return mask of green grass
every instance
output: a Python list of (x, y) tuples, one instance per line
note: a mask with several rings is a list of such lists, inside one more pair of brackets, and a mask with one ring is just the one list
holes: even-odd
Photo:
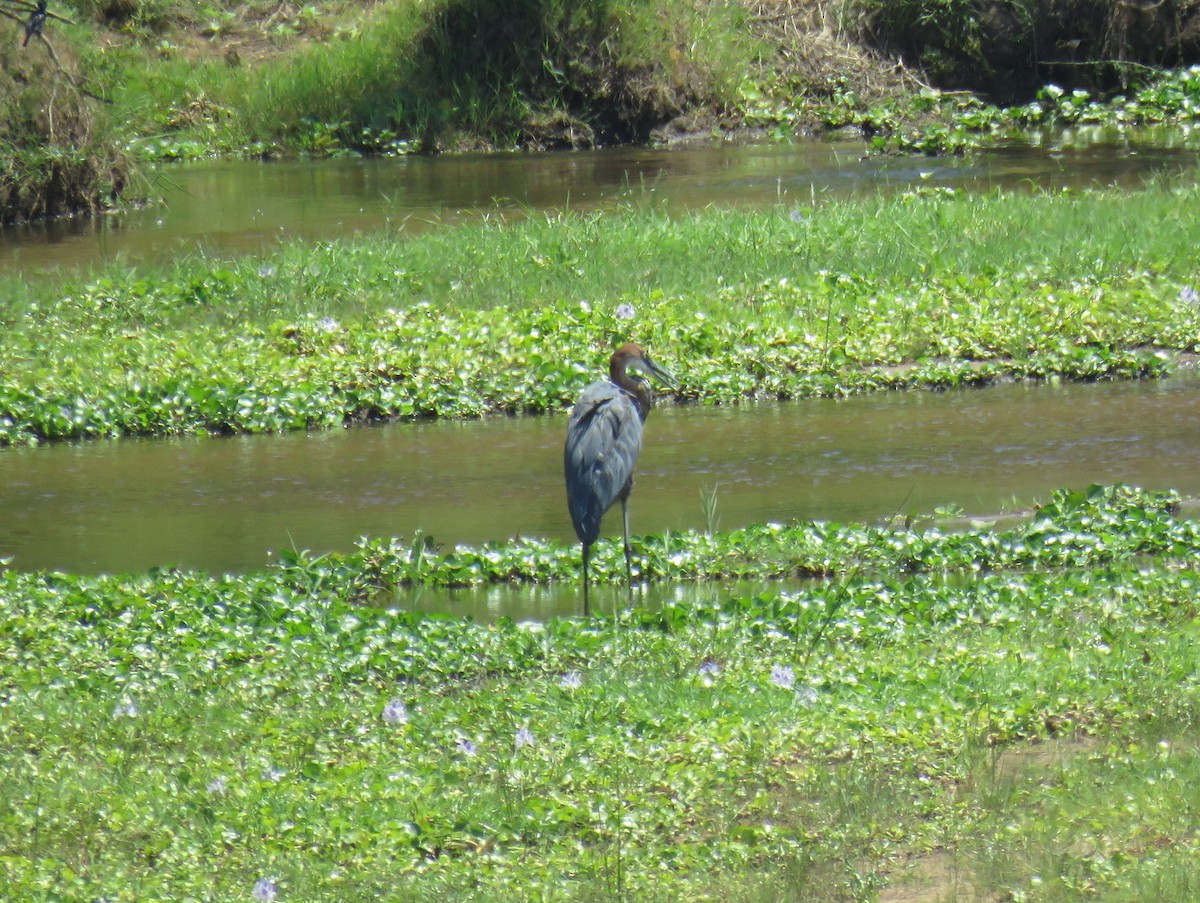
[[(703, 298), (741, 286), (744, 292), (785, 278), (806, 285), (819, 279), (915, 289), (934, 281), (1039, 279), (1064, 285), (1153, 277), (1191, 283), (1197, 274), (1188, 252), (1200, 239), (1192, 212), (1200, 195), (1189, 173), (1133, 191), (959, 193), (942, 188), (846, 201), (821, 198), (771, 210), (708, 209), (674, 214), (636, 199), (604, 213), (484, 217), (484, 222), (436, 226), (412, 237), (385, 233), (319, 243), (293, 241), (268, 257), (225, 260), (194, 255), (158, 268), (117, 265), (89, 276), (3, 277), (0, 318), (10, 329), (20, 325), (14, 317), (35, 298), (81, 320), (92, 315), (80, 295), (94, 295), (108, 327), (151, 319), (173, 327), (207, 319), (265, 325), (279, 318), (383, 312), (425, 301), (469, 310), (503, 306), (517, 310), (580, 300), (651, 296)], [(165, 294), (175, 303), (154, 303)]]
[(1165, 182), (1137, 191), (968, 196), (935, 192), (762, 211), (707, 210), (674, 218), (657, 209), (544, 217), (433, 230), (411, 238), (385, 234), (319, 244), (294, 243), (265, 258), (228, 261), (196, 257), (156, 269), (114, 266), (98, 274), (3, 281), (0, 314), (0, 444), (104, 435), (303, 429), (362, 419), (552, 411), (568, 406), (614, 344), (634, 337), (652, 347), (680, 376), (677, 399), (713, 402), (842, 394), (886, 387), (958, 385), (1008, 377), (1114, 378), (1162, 374), (1175, 354), (1200, 349), (1200, 308), (1192, 294), (1198, 278), (1191, 251), (1200, 239), (1191, 211), (1200, 196), (1195, 186)]
[(962, 857), (977, 881), (1010, 886), (1029, 885), (1031, 899), (1189, 900), (1200, 890), (1200, 871), (1192, 862), (1197, 853), (1197, 805), (1191, 788), (1200, 775), (1193, 720), (1177, 726), (1167, 720), (1120, 737), (1087, 739), (990, 754), (982, 764), (981, 781), (970, 794), (982, 804), (976, 835)]
[[(200, 62), (170, 46), (143, 54), (127, 51), (119, 68), (125, 73), (115, 100), (136, 136), (172, 135), (171, 146), (192, 141), (216, 151), (265, 153), (305, 151), (320, 154), (348, 148), (370, 152), (471, 146), (564, 145), (567, 125), (598, 141), (644, 141), (650, 128), (692, 103), (717, 103), (732, 96), (757, 49), (745, 38), (744, 13), (738, 5), (657, 0), (651, 4), (614, 0), (532, 3), (397, 0), (367, 10), (333, 3), (313, 7), (313, 16), (327, 33), (311, 41), (284, 41), (267, 58), (231, 68), (216, 54)], [(261, 26), (248, 22), (251, 37), (261, 38)], [(163, 152), (151, 143), (147, 153)]]
[[(800, 3), (777, 14), (744, 3), (606, 0), (532, 3), (394, 0), (366, 8), (335, 0), (321, 0), (292, 11), (256, 3), (214, 3), (198, 11), (172, 3), (143, 3), (125, 30), (142, 35), (142, 42), (100, 42), (87, 61), (99, 81), (112, 89), (116, 115), (138, 155), (152, 159), (227, 154), (263, 156), (357, 152), (376, 154), (463, 148), (548, 148), (643, 142), (681, 113), (694, 130), (753, 127), (785, 140), (804, 130), (859, 127), (878, 151), (959, 152), (1033, 128), (1099, 122), (1117, 129), (1148, 122), (1189, 123), (1194, 117), (1200, 81), (1192, 70), (1161, 72), (1142, 65), (1122, 75), (1124, 94), (1093, 94), (1045, 86), (1033, 101), (1003, 110), (963, 94), (907, 93), (894, 73), (858, 74), (856, 84), (818, 64), (831, 49), (814, 34), (779, 27), (786, 12), (811, 23), (822, 4)], [(969, 3), (879, 4), (865, 0), (823, 9), (850, 34), (865, 34), (915, 60), (922, 45), (934, 70), (980, 56), (978, 17)], [(242, 49), (245, 59), (230, 68), (223, 54), (226, 48)], [(976, 78), (990, 78), (977, 58)], [(1112, 64), (1107, 58), (1093, 63), (1100, 71)]]
[[(1194, 734), (1200, 709), (1195, 665), (1197, 572), (1168, 550), (1056, 568), (988, 570), (986, 534), (970, 534), (934, 574), (889, 568), (797, 592), (698, 604), (680, 599), (664, 612), (532, 625), (429, 619), (355, 606), (339, 598), (340, 576), (298, 587), (286, 571), (219, 579), (181, 572), (109, 577), (0, 572), (0, 882), (19, 899), (247, 898), (258, 879), (273, 878), (283, 900), (875, 899), (878, 890), (936, 862), (959, 885), (1018, 899), (1190, 899), (1197, 879)], [(1138, 536), (1137, 494), (1107, 489), (1042, 525), (1046, 547), (1077, 543), (1082, 523), (1104, 523), (1111, 539)], [(869, 542), (885, 558), (891, 540), (881, 533)]]

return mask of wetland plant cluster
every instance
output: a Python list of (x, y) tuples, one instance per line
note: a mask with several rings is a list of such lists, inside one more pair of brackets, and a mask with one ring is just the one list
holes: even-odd
[[(176, 572), (100, 577), (0, 571), (0, 882), (16, 900), (194, 898), (306, 900), (874, 899), (884, 886), (909, 884), (936, 896), (957, 885), (1020, 899), (1188, 900), (1200, 877), (1194, 789), (1200, 770), (1194, 739), (1200, 705), (1197, 523), (1173, 516), (1177, 498), (1118, 487), (1058, 494), (1030, 524), (994, 536), (822, 527), (822, 543), (839, 576), (805, 590), (623, 613), (614, 618), (486, 625), (366, 607), (339, 592), (348, 574), (323, 572), (312, 562), (239, 578)], [(930, 554), (918, 568), (898, 549), (919, 547)]]
[[(922, 530), (822, 523), (764, 524), (716, 534), (691, 531), (631, 538), (635, 575), (654, 580), (693, 581), (846, 577), (859, 572), (932, 573), (970, 569), (974, 571), (1083, 567), (1141, 555), (1183, 558), (1200, 553), (1200, 540), (1195, 521), (1176, 519), (1179, 500), (1174, 494), (1096, 486), (1087, 491), (1059, 492), (1024, 524), (1004, 532)], [(420, 533), (411, 541), (362, 539), (356, 552), (316, 555), (294, 551), (281, 553), (280, 567), (295, 592), (318, 587), (349, 602), (367, 602), (387, 596), (393, 588), (425, 585), (455, 587), (500, 583), (540, 583), (578, 578), (579, 549), (552, 541), (521, 539), (515, 542), (459, 547), (443, 552)], [(592, 569), (597, 583), (624, 579), (623, 550), (604, 542), (595, 548)]]
[(711, 403), (843, 394), (886, 388), (957, 386), (1015, 378), (1103, 379), (1162, 375), (1178, 356), (1200, 350), (1200, 308), (1195, 299), (1196, 187), (1165, 182), (1140, 192), (971, 196), (918, 190), (898, 197), (759, 211), (707, 211), (679, 218), (652, 209), (593, 215), (563, 214), (508, 224), (492, 220), (408, 236), (380, 235), (321, 244), (295, 243), (264, 259), (227, 262), (197, 257), (155, 270), (116, 266), (99, 275), (3, 280), (7, 304), (0, 308), (0, 446), (52, 439), (301, 430), (367, 420), (562, 411), (615, 345), (634, 335), (680, 372), (677, 401)]

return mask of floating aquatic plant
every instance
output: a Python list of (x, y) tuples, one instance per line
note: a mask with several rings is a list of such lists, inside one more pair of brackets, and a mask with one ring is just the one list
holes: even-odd
[[(403, 240), (372, 237), (317, 248), (299, 244), (281, 249), (268, 264), (187, 261), (153, 278), (126, 269), (75, 281), (1, 285), (0, 323), (0, 445), (106, 436), (309, 430), (374, 420), (561, 412), (576, 396), (605, 350), (629, 337), (631, 327), (681, 377), (675, 400), (714, 403), (830, 396), (893, 388), (977, 385), (1008, 378), (1134, 379), (1167, 373), (1175, 355), (1200, 347), (1197, 307), (1177, 300), (1196, 275), (1187, 263), (1198, 238), (1188, 228), (1156, 229), (1159, 222), (1191, 223), (1198, 190), (1161, 186), (1138, 192), (1095, 192), (1069, 196), (907, 197), (829, 204), (810, 210), (800, 235), (788, 216), (716, 210), (676, 219), (634, 211), (601, 219), (573, 217), (501, 228), (470, 227)], [(565, 242), (592, 259), (583, 285), (563, 267), (526, 271), (529, 249)], [(442, 290), (398, 282), (392, 271), (418, 254)], [(613, 263), (649, 255), (658, 276), (646, 290), (612, 288), (643, 277)], [(454, 272), (482, 260), (494, 267), (468, 295), (450, 288)], [(922, 242), (896, 245), (895, 235), (933, 234), (944, 236), (929, 253)], [(1060, 234), (1082, 234), (1080, 246), (1063, 244)], [(308, 274), (320, 256), (320, 286)], [(263, 265), (276, 269), (270, 281), (257, 275)]]
[[(612, 887), (618, 863), (630, 886), (662, 888), (665, 900), (732, 895), (765, 876), (799, 900), (835, 886), (846, 891), (896, 880), (893, 862), (951, 848), (982, 887), (1030, 887), (1048, 831), (1071, 842), (1054, 851), (1061, 881), (1096, 865), (1091, 838), (1139, 845), (1149, 835), (1174, 838), (1136, 856), (1107, 856), (1102, 881), (1113, 899), (1153, 898), (1151, 880), (1185, 886), (1197, 862), (1195, 815), (1186, 805), (1198, 767), (1187, 737), (1199, 716), (1196, 522), (1180, 515), (1175, 495), (1099, 486), (1089, 491), (1057, 493), (1028, 523), (1010, 531), (951, 534), (826, 525), (819, 534), (832, 580), (811, 587), (746, 596), (683, 591), (663, 608), (536, 624), (480, 623), (365, 607), (355, 597), (353, 563), (325, 561), (318, 594), (287, 568), (234, 578), (179, 571), (93, 577), (0, 570), (0, 832), (6, 840), (0, 879), (12, 897), (118, 898), (133, 883), (148, 897), (254, 894), (310, 898), (413, 896), (527, 899), (532, 886), (551, 899)], [(1038, 767), (1026, 791), (1015, 763), (1055, 746), (1067, 756), (1060, 767)], [(765, 558), (787, 528), (763, 528), (745, 554)], [(151, 700), (135, 718), (113, 718), (113, 704)], [(716, 536), (704, 557), (722, 556), (728, 537)], [(821, 866), (817, 874), (794, 871), (798, 856)], [(1008, 862), (1003, 881), (987, 868)]]

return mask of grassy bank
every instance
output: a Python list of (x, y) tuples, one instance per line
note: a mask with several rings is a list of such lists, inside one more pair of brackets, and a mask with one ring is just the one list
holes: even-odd
[(117, 268), (82, 278), (8, 281), (0, 317), (0, 444), (98, 436), (303, 429), (380, 418), (560, 411), (599, 370), (612, 344), (632, 336), (653, 347), (681, 378), (675, 398), (710, 403), (837, 394), (887, 387), (942, 386), (1012, 377), (1110, 378), (1161, 374), (1175, 354), (1197, 351), (1200, 328), (1192, 251), (1200, 237), (1192, 213), (1200, 191), (1183, 180), (1137, 192), (966, 196), (936, 192), (754, 212), (709, 210), (675, 219), (651, 208), (614, 215), (574, 215), (448, 228), (409, 238), (386, 234), (323, 244), (293, 243), (268, 258), (225, 261), (196, 258), (158, 269)]
[[(286, 570), (235, 579), (172, 572), (117, 578), (0, 572), (0, 776), (0, 882), (19, 899), (249, 898), (255, 892), (282, 900), (898, 899), (914, 889), (940, 899), (966, 891), (1024, 899), (1191, 900), (1198, 881), (1195, 728), (1200, 709), (1194, 650), (1197, 639), (1195, 550), (1184, 543), (1139, 543), (1155, 530), (1196, 539), (1200, 523), (1170, 520), (1171, 498), (1098, 488), (1087, 496), (1063, 496), (1039, 518), (1039, 546), (1077, 549), (1069, 569), (1009, 567), (979, 552), (993, 543), (987, 534), (967, 534), (955, 550), (935, 533), (920, 538), (946, 555), (929, 574), (887, 564), (803, 592), (631, 613), (617, 619), (484, 626), (356, 607), (339, 595), (340, 578), (300, 586)], [(850, 529), (825, 531), (832, 556), (886, 561), (908, 534), (875, 533), (860, 544)]]
[(758, 70), (764, 50), (744, 27), (750, 13), (738, 3), (679, 0), (508, 3), (495, 0), (398, 0), (365, 4), (327, 0), (301, 5), (261, 1), (191, 4), (160, 0), (77, 1), (55, 7), (41, 34), (24, 47), (18, 39), (33, 5), (20, 3), (0, 11), (4, 34), (15, 36), (0, 53), (0, 223), (100, 211), (124, 194), (126, 200), (142, 200), (149, 186), (129, 172), (130, 155), (144, 160), (226, 154), (272, 156), (301, 154), (433, 152), (469, 148), (558, 148), (647, 141), (652, 131), (687, 113), (704, 120), (699, 127), (720, 128), (749, 72)]
[(132, 194), (137, 197), (146, 187), (135, 179), (133, 160), (122, 147), (123, 139), (101, 99), (88, 89), (87, 64), (81, 61), (86, 40), (74, 33), (66, 40), (57, 40), (53, 54), (38, 40), (23, 48), (14, 12), (0, 6), (0, 76), (0, 227), (22, 220), (74, 215), (92, 215), (113, 206), (126, 187), (136, 182)]
[[(752, 130), (779, 138), (849, 129), (870, 137), (880, 151), (958, 152), (1016, 131), (1088, 120), (1123, 128), (1149, 122), (1192, 123), (1200, 111), (1200, 78), (1193, 70), (1160, 71), (1158, 65), (1185, 66), (1192, 54), (1184, 35), (1191, 21), (1154, 13), (1177, 47), (1169, 59), (1132, 53), (1133, 45), (1088, 43), (1095, 57), (1063, 69), (1036, 66), (1036, 52), (999, 67), (1027, 72), (1015, 107), (1001, 110), (964, 91), (942, 95), (878, 47), (923, 60), (931, 70), (958, 52), (956, 67), (985, 76), (977, 13), (971, 3), (882, 4), (869, 0), (739, 0), (598, 0), (507, 3), (496, 0), (396, 0), (367, 4), (327, 0), (302, 5), (260, 0), (219, 0), (199, 6), (168, 0), (76, 0), (52, 16), (40, 39), (0, 51), (0, 221), (95, 212), (150, 191), (131, 163), (226, 154), (267, 157), (348, 153), (385, 154), (471, 149), (542, 149), (669, 141)], [(1090, 31), (1118, 38), (1113, 26), (1128, 4), (1112, 3), (1086, 17)], [(1001, 27), (993, 42), (1037, 49), (1025, 16), (1019, 33)], [(22, 4), (0, 17), (18, 35), (27, 9)], [(1093, 93), (1036, 87), (1065, 76)], [(1120, 57), (1118, 81), (1106, 76)]]
[[(301, 6), (255, 0), (197, 5), (160, 0), (101, 3), (79, 0), (55, 16), (31, 46), (0, 56), (0, 85), (8, 84), (20, 105), (37, 104), (39, 82), (77, 89), (109, 106), (93, 105), (94, 114), (140, 157), (173, 158), (225, 153), (263, 155), (340, 152), (388, 153), (473, 148), (557, 148), (646, 141), (653, 130), (688, 112), (718, 129), (750, 73), (759, 71), (767, 49), (745, 28), (751, 12), (739, 3), (680, 0), (507, 3), (494, 0), (396, 0), (365, 4), (323, 0)], [(12, 143), (26, 150), (42, 142), (39, 132), (24, 127), (13, 130)], [(24, 6), (0, 16), (8, 30), (19, 32)]]
[[(1128, 65), (1117, 82), (1077, 77), (1093, 66), (1053, 71), (1075, 90), (1061, 90), (1029, 58), (1019, 94), (1000, 107), (968, 91), (940, 92), (924, 83), (921, 73), (871, 49), (874, 41), (891, 46), (892, 27), (872, 4), (842, 3), (835, 10), (812, 2), (596, 3), (510, 6), (490, 3), (385, 3), (373, 9), (318, 6), (299, 25), (321, 40), (267, 43), (250, 20), (213, 33), (204, 50), (164, 45), (144, 58), (133, 48), (120, 60), (121, 80), (113, 86), (118, 118), (127, 124), (132, 150), (145, 159), (175, 159), (222, 154), (266, 156), (405, 153), (473, 149), (549, 149), (696, 139), (749, 131), (782, 140), (847, 130), (866, 135), (881, 152), (957, 153), (1034, 129), (1098, 122), (1120, 130), (1153, 122), (1187, 126), (1200, 114), (1200, 77), (1194, 69)], [(977, 20), (968, 4), (948, 4), (919, 13), (935, 27), (964, 13)], [(240, 45), (255, 59), (247, 66), (227, 64)], [(912, 18), (896, 32), (915, 28)]]

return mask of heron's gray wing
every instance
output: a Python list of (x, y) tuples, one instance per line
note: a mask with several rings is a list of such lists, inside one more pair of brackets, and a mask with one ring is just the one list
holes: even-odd
[(602, 381), (591, 384), (582, 394), (571, 415), (564, 453), (564, 465), (570, 514), (580, 541), (589, 544), (595, 541), (599, 534), (602, 517), (617, 500), (630, 481), (642, 444), (642, 423), (632, 399), (612, 383)]

